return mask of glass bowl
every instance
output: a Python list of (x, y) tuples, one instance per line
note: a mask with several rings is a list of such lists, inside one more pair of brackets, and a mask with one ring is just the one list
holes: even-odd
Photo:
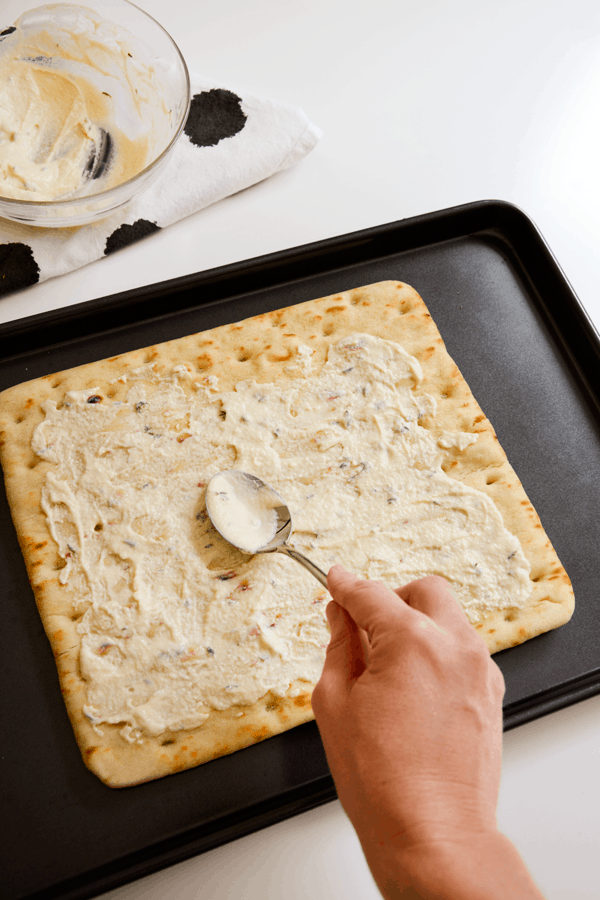
[[(127, 0), (84, 0), (80, 3), (59, 3), (37, 6), (34, 0), (2, 0), (0, 12), (0, 38), (18, 37), (12, 26), (25, 12), (35, 34), (39, 23), (42, 34), (46, 23), (61, 35), (77, 33), (89, 19), (88, 12), (97, 18), (92, 52), (84, 54), (84, 62), (93, 74), (85, 83), (99, 79), (96, 88), (111, 87), (112, 121), (117, 126), (112, 135), (141, 138), (146, 149), (139, 168), (135, 168), (136, 153), (129, 153), (133, 168), (120, 183), (102, 185), (112, 170), (107, 163), (113, 148), (124, 146), (111, 138), (109, 129), (96, 129), (102, 138), (93, 145), (98, 149), (86, 167), (87, 177), (82, 187), (56, 199), (32, 200), (21, 196), (14, 198), (2, 196), (2, 182), (0, 178), (0, 217), (38, 227), (67, 227), (85, 224), (101, 219), (133, 200), (155, 182), (167, 163), (186, 122), (190, 106), (190, 80), (185, 61), (175, 42), (157, 21)], [(80, 51), (69, 49), (69, 38), (62, 41), (58, 55), (53, 48), (51, 57), (42, 52), (29, 57), (38, 68), (52, 69), (51, 77), (62, 67), (76, 69), (78, 76), (82, 71)], [(113, 61), (106, 62), (107, 51), (116, 53), (122, 70), (115, 69)], [(114, 90), (104, 79), (115, 74)], [(0, 44), (0, 53), (9, 44)], [(0, 82), (0, 97), (5, 89)], [(137, 146), (133, 140), (127, 146)]]

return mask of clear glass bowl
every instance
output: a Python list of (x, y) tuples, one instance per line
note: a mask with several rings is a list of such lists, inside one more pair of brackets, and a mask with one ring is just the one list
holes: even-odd
[[(156, 181), (169, 159), (186, 122), (190, 106), (190, 84), (188, 70), (184, 59), (175, 42), (157, 21), (127, 0), (83, 0), (72, 5), (84, 7), (130, 33), (133, 37), (132, 46), (142, 52), (154, 71), (156, 82), (161, 92), (160, 100), (152, 108), (155, 143), (143, 169), (125, 181), (107, 189), (79, 196), (73, 195), (64, 199), (35, 201), (0, 197), (0, 216), (13, 221), (39, 227), (67, 227), (85, 224), (101, 219), (137, 197)], [(28, 0), (1, 0), (0, 19), (0, 30), (10, 27), (23, 13), (45, 6)], [(52, 17), (52, 4), (48, 5), (48, 15)]]

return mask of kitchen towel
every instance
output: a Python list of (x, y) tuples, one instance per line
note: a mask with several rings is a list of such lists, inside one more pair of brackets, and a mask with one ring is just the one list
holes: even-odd
[(192, 99), (189, 117), (169, 162), (156, 183), (138, 198), (97, 223), (67, 228), (36, 228), (0, 218), (0, 296), (76, 269), (117, 250), (295, 164), (313, 149), (321, 137), (321, 132), (298, 107), (247, 93), (239, 94), (200, 77), (192, 77)]

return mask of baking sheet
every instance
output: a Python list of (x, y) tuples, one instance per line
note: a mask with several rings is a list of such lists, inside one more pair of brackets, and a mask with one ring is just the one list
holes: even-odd
[[(509, 203), (489, 201), (438, 212), (144, 288), (0, 326), (0, 390), (27, 379), (372, 282), (389, 279), (406, 280), (422, 294), (447, 345), (496, 431), (572, 580), (576, 598), (575, 616), (567, 626), (495, 656), (506, 678), (505, 729), (600, 692), (599, 604), (600, 414), (600, 344), (596, 332), (533, 223)], [(61, 697), (53, 657), (39, 619), (3, 491), (0, 495), (0, 556), (4, 634), (2, 661), (0, 784), (4, 824), (0, 844), (3, 898), (86, 898), (334, 798), (335, 794), (316, 727), (313, 722), (204, 766), (133, 788), (113, 790), (104, 786), (83, 766)]]

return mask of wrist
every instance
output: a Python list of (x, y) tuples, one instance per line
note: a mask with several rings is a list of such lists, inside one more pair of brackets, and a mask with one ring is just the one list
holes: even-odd
[[(386, 900), (413, 896), (429, 900), (507, 900), (544, 900), (514, 845), (498, 831), (428, 844), (424, 843), (400, 850), (390, 847), (365, 847), (365, 854), (375, 880)], [(416, 893), (408, 894), (408, 888), (413, 888)]]

